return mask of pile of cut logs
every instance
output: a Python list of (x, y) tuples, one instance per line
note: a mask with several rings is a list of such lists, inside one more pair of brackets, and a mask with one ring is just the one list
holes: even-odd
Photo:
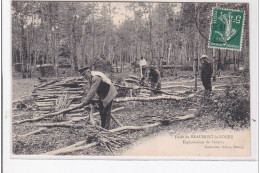
[[(80, 77), (73, 77), (75, 78), (57, 79), (41, 82), (40, 84), (36, 85), (34, 90), (32, 93), (33, 98), (35, 105), (35, 112), (39, 113), (40, 114), (48, 113), (56, 111), (61, 110), (63, 105), (63, 109), (67, 108), (71, 108), (79, 104), (82, 97), (82, 96), (86, 94), (85, 91), (88, 86), (87, 83), (89, 82)], [(139, 82), (139, 78), (134, 76), (131, 76), (127, 78), (123, 82), (125, 86), (136, 86)], [(85, 108), (81, 108), (70, 112), (71, 114), (75, 114), (80, 113), (85, 110), (83, 109)], [(63, 104), (63, 103), (66, 99), (70, 99), (69, 100), (68, 104)]]
[[(34, 112), (37, 114), (47, 114), (53, 112), (57, 112), (63, 109), (69, 109), (74, 107), (80, 104), (82, 96), (88, 94), (84, 92), (86, 92), (86, 88), (89, 87), (88, 82), (81, 77), (76, 77), (72, 78), (66, 78), (54, 79), (49, 81), (45, 80), (40, 83), (41, 84), (36, 85), (34, 91), (33, 90), (32, 95), (34, 102)], [(139, 82), (139, 78), (134, 76), (130, 76), (124, 80), (123, 84), (126, 86), (136, 86)], [(77, 116), (82, 114), (86, 108), (86, 107), (80, 107), (80, 108), (67, 112), (67, 114), (73, 115)], [(125, 90), (129, 90), (128, 88)], [(89, 106), (86, 106), (89, 108), (90, 110)], [(126, 88), (121, 88), (124, 89)]]
[[(85, 91), (85, 89), (87, 85), (87, 81), (86, 81), (81, 78), (65, 78), (67, 79), (55, 80), (47, 81), (36, 86), (32, 94), (34, 100), (35, 106), (35, 112), (42, 114), (60, 110), (61, 109), (63, 109), (73, 107), (79, 103), (81, 98)], [(76, 114), (84, 111), (84, 107), (70, 112), (71, 113)], [(64, 104), (65, 101), (67, 101), (67, 104)]]

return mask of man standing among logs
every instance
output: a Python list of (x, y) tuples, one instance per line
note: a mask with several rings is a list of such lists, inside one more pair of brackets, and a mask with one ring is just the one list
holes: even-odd
[(152, 65), (151, 64), (150, 69), (149, 75), (148, 82), (151, 83), (151, 88), (159, 90), (161, 89), (160, 74), (159, 69), (158, 71), (154, 65)]
[(205, 89), (205, 90), (210, 92), (212, 90), (211, 79), (211, 75), (212, 77), (213, 70), (210, 64), (207, 60), (208, 56), (206, 55), (202, 55), (201, 59), (200, 57), (201, 65), (201, 77), (202, 83)]
[(91, 103), (91, 101), (95, 95), (96, 92), (99, 97), (99, 104), (98, 102), (100, 112), (101, 122), (101, 126), (106, 129), (109, 129), (110, 127), (111, 111), (113, 99), (116, 97), (117, 93), (116, 89), (112, 82), (111, 82), (109, 78), (105, 77), (107, 76), (101, 72), (95, 71), (90, 71), (89, 67), (84, 67), (80, 69), (79, 70), (79, 71), (83, 77), (89, 81), (91, 85), (91, 87), (88, 93), (83, 99), (82, 101), (84, 105), (87, 105)]
[(142, 78), (146, 76), (146, 70), (147, 62), (142, 56), (139, 63), (140, 67), (141, 75), (141, 79)]

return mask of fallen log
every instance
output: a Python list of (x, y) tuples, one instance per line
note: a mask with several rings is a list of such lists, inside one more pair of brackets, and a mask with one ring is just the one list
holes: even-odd
[(85, 92), (81, 90), (79, 91), (69, 91), (65, 90), (63, 91), (49, 91), (45, 92), (43, 91), (39, 92), (35, 92), (34, 95), (40, 94), (41, 95), (51, 94), (52, 95), (61, 95), (65, 93), (70, 94), (82, 94)]
[(86, 142), (84, 141), (80, 141), (72, 145), (68, 146), (64, 148), (49, 152), (44, 153), (43, 155), (54, 155), (66, 153), (69, 149), (74, 148), (78, 146), (82, 145)]
[(228, 85), (229, 84), (222, 85), (218, 85), (212, 87), (214, 88), (227, 87), (237, 86), (246, 85), (250, 85), (250, 83), (241, 83), (243, 84), (239, 83), (241, 84), (234, 84)]
[(217, 79), (231, 78), (241, 78), (243, 76), (236, 76), (230, 75), (232, 76), (225, 76), (217, 77)]
[[(53, 95), (49, 97), (45, 95), (44, 95), (40, 97), (36, 97), (35, 100), (35, 101), (40, 102), (54, 102), (52, 101), (56, 102), (56, 101), (59, 96), (53, 96)], [(80, 99), (84, 96), (72, 96), (69, 98), (73, 100), (78, 99)]]
[[(193, 86), (179, 85), (174, 85), (172, 86), (165, 86), (161, 88), (163, 89), (176, 88), (180, 87), (184, 88), (193, 89), (194, 87)], [(215, 85), (217, 86), (212, 86), (213, 89), (217, 88), (222, 87), (232, 86), (232, 85)], [(242, 84), (233, 84), (234, 87), (235, 86), (246, 85), (250, 85), (250, 83), (244, 83)], [(203, 86), (196, 86), (199, 88), (203, 88)], [(183, 93), (181, 91), (177, 93)], [(175, 90), (174, 92), (176, 92)]]
[(49, 92), (50, 91), (62, 91), (66, 92), (71, 91), (82, 91), (82, 87), (76, 88), (70, 88), (62, 87), (58, 87), (56, 88), (45, 88), (37, 89), (40, 91), (35, 91), (35, 93), (40, 92), (44, 92), (45, 91)]
[(114, 133), (117, 132), (127, 130), (140, 130), (148, 128), (155, 127), (161, 125), (161, 122), (155, 122), (157, 123), (141, 126), (125, 126), (110, 130), (110, 132)]
[(69, 115), (72, 119), (74, 118), (83, 117), (84, 116), (84, 112), (83, 111), (81, 112), (76, 113), (72, 112), (73, 113), (70, 112), (65, 115)]
[(30, 135), (36, 134), (41, 132), (47, 130), (47, 128), (42, 128), (28, 133), (27, 134), (19, 135), (16, 136), (20, 137), (26, 137)]
[(178, 84), (182, 83), (180, 84), (185, 83), (194, 82), (194, 79), (190, 79), (192, 80), (183, 81), (179, 81), (175, 82), (174, 81), (168, 82), (162, 82), (162, 85), (167, 85), (174, 84)]
[[(161, 88), (163, 89), (176, 88), (180, 88), (178, 87), (185, 88), (192, 89), (195, 87), (193, 86), (179, 85), (175, 85), (171, 86), (165, 86)], [(202, 86), (197, 86), (198, 88), (202, 88)]]
[(40, 124), (36, 124), (36, 126), (41, 127), (70, 127), (74, 125), (73, 123), (74, 123), (72, 120), (70, 121), (58, 123), (52, 123)]
[(189, 90), (187, 91), (173, 91), (174, 93), (179, 94), (189, 94), (193, 92)]
[[(178, 116), (174, 119), (177, 121), (183, 120), (187, 120), (195, 117), (195, 114), (188, 114), (183, 116)], [(196, 112), (196, 109), (195, 110)], [(194, 110), (193, 109), (193, 111), (194, 111)]]
[(150, 90), (151, 91), (160, 93), (168, 95), (173, 95), (175, 94), (171, 93), (161, 90), (159, 90), (147, 87), (141, 87), (137, 86), (137, 87), (126, 86), (122, 86), (117, 84), (114, 84), (115, 86), (120, 88), (131, 89), (135, 90), (142, 89)]
[[(97, 145), (98, 143), (99, 142), (94, 142), (92, 143), (84, 146), (74, 147), (67, 147), (53, 151), (48, 152), (41, 154), (44, 155), (55, 155), (68, 153), (81, 150), (87, 149)], [(79, 144), (84, 143), (86, 142), (84, 141), (80, 141)]]
[(123, 127), (123, 126), (117, 118), (112, 114), (111, 113), (111, 118), (115, 121), (118, 126)]
[(48, 117), (57, 116), (57, 115), (69, 112), (73, 110), (75, 110), (84, 106), (82, 103), (72, 108), (68, 108), (63, 110), (57, 111), (59, 112), (55, 112), (48, 114), (46, 114), (42, 116), (32, 119), (27, 119), (15, 122), (12, 124), (20, 124), (26, 122), (31, 122), (40, 120)]
[(139, 97), (134, 97), (118, 98), (114, 99), (114, 101), (118, 103), (121, 102), (136, 101), (148, 101), (163, 100), (178, 100), (176, 101), (182, 100), (193, 97), (194, 95), (195, 94), (190, 94), (190, 95), (186, 97), (172, 96), (163, 96), (149, 97), (145, 98)]

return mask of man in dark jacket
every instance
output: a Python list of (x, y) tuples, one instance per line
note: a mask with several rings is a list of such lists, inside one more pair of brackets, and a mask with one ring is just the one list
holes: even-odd
[(153, 64), (152, 66), (151, 64), (150, 69), (149, 75), (148, 82), (151, 82), (151, 88), (160, 90), (161, 89), (160, 74), (160, 73)]
[(84, 97), (82, 101), (84, 105), (87, 105), (91, 103), (91, 101), (95, 95), (96, 92), (99, 97), (99, 105), (101, 120), (101, 126), (106, 129), (109, 129), (110, 127), (111, 110), (112, 106), (113, 99), (116, 97), (117, 93), (115, 87), (109, 78), (105, 77), (107, 76), (101, 72), (95, 71), (90, 71), (89, 67), (84, 67), (80, 69), (79, 70), (79, 71), (85, 79), (89, 80), (91, 85), (91, 87), (87, 95), (87, 96)]
[(201, 77), (202, 83), (206, 91), (211, 91), (212, 89), (211, 81), (211, 77), (213, 72), (213, 70), (210, 64), (210, 63), (207, 62), (207, 60), (208, 56), (206, 55), (202, 55), (201, 59), (200, 57), (201, 65)]

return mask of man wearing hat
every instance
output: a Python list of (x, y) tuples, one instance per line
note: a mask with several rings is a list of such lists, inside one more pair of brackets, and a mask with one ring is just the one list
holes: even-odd
[(160, 90), (161, 88), (160, 77), (160, 73), (156, 68), (154, 65), (151, 65), (149, 69), (150, 69), (149, 75), (148, 82), (151, 82), (151, 88), (157, 89)]
[(206, 91), (211, 91), (212, 89), (211, 81), (211, 77), (213, 72), (213, 70), (210, 64), (207, 60), (208, 56), (206, 55), (202, 55), (200, 59), (201, 63), (201, 77), (202, 83)]
[(89, 67), (86, 66), (78, 70), (84, 78), (90, 81), (91, 87), (87, 95), (87, 96), (84, 97), (82, 101), (84, 105), (88, 105), (91, 101), (95, 95), (96, 92), (99, 97), (99, 105), (101, 120), (101, 126), (106, 129), (109, 129), (110, 127), (111, 110), (112, 106), (113, 99), (116, 97), (117, 93), (115, 86), (113, 84), (107, 76), (101, 72), (95, 71), (90, 71)]

